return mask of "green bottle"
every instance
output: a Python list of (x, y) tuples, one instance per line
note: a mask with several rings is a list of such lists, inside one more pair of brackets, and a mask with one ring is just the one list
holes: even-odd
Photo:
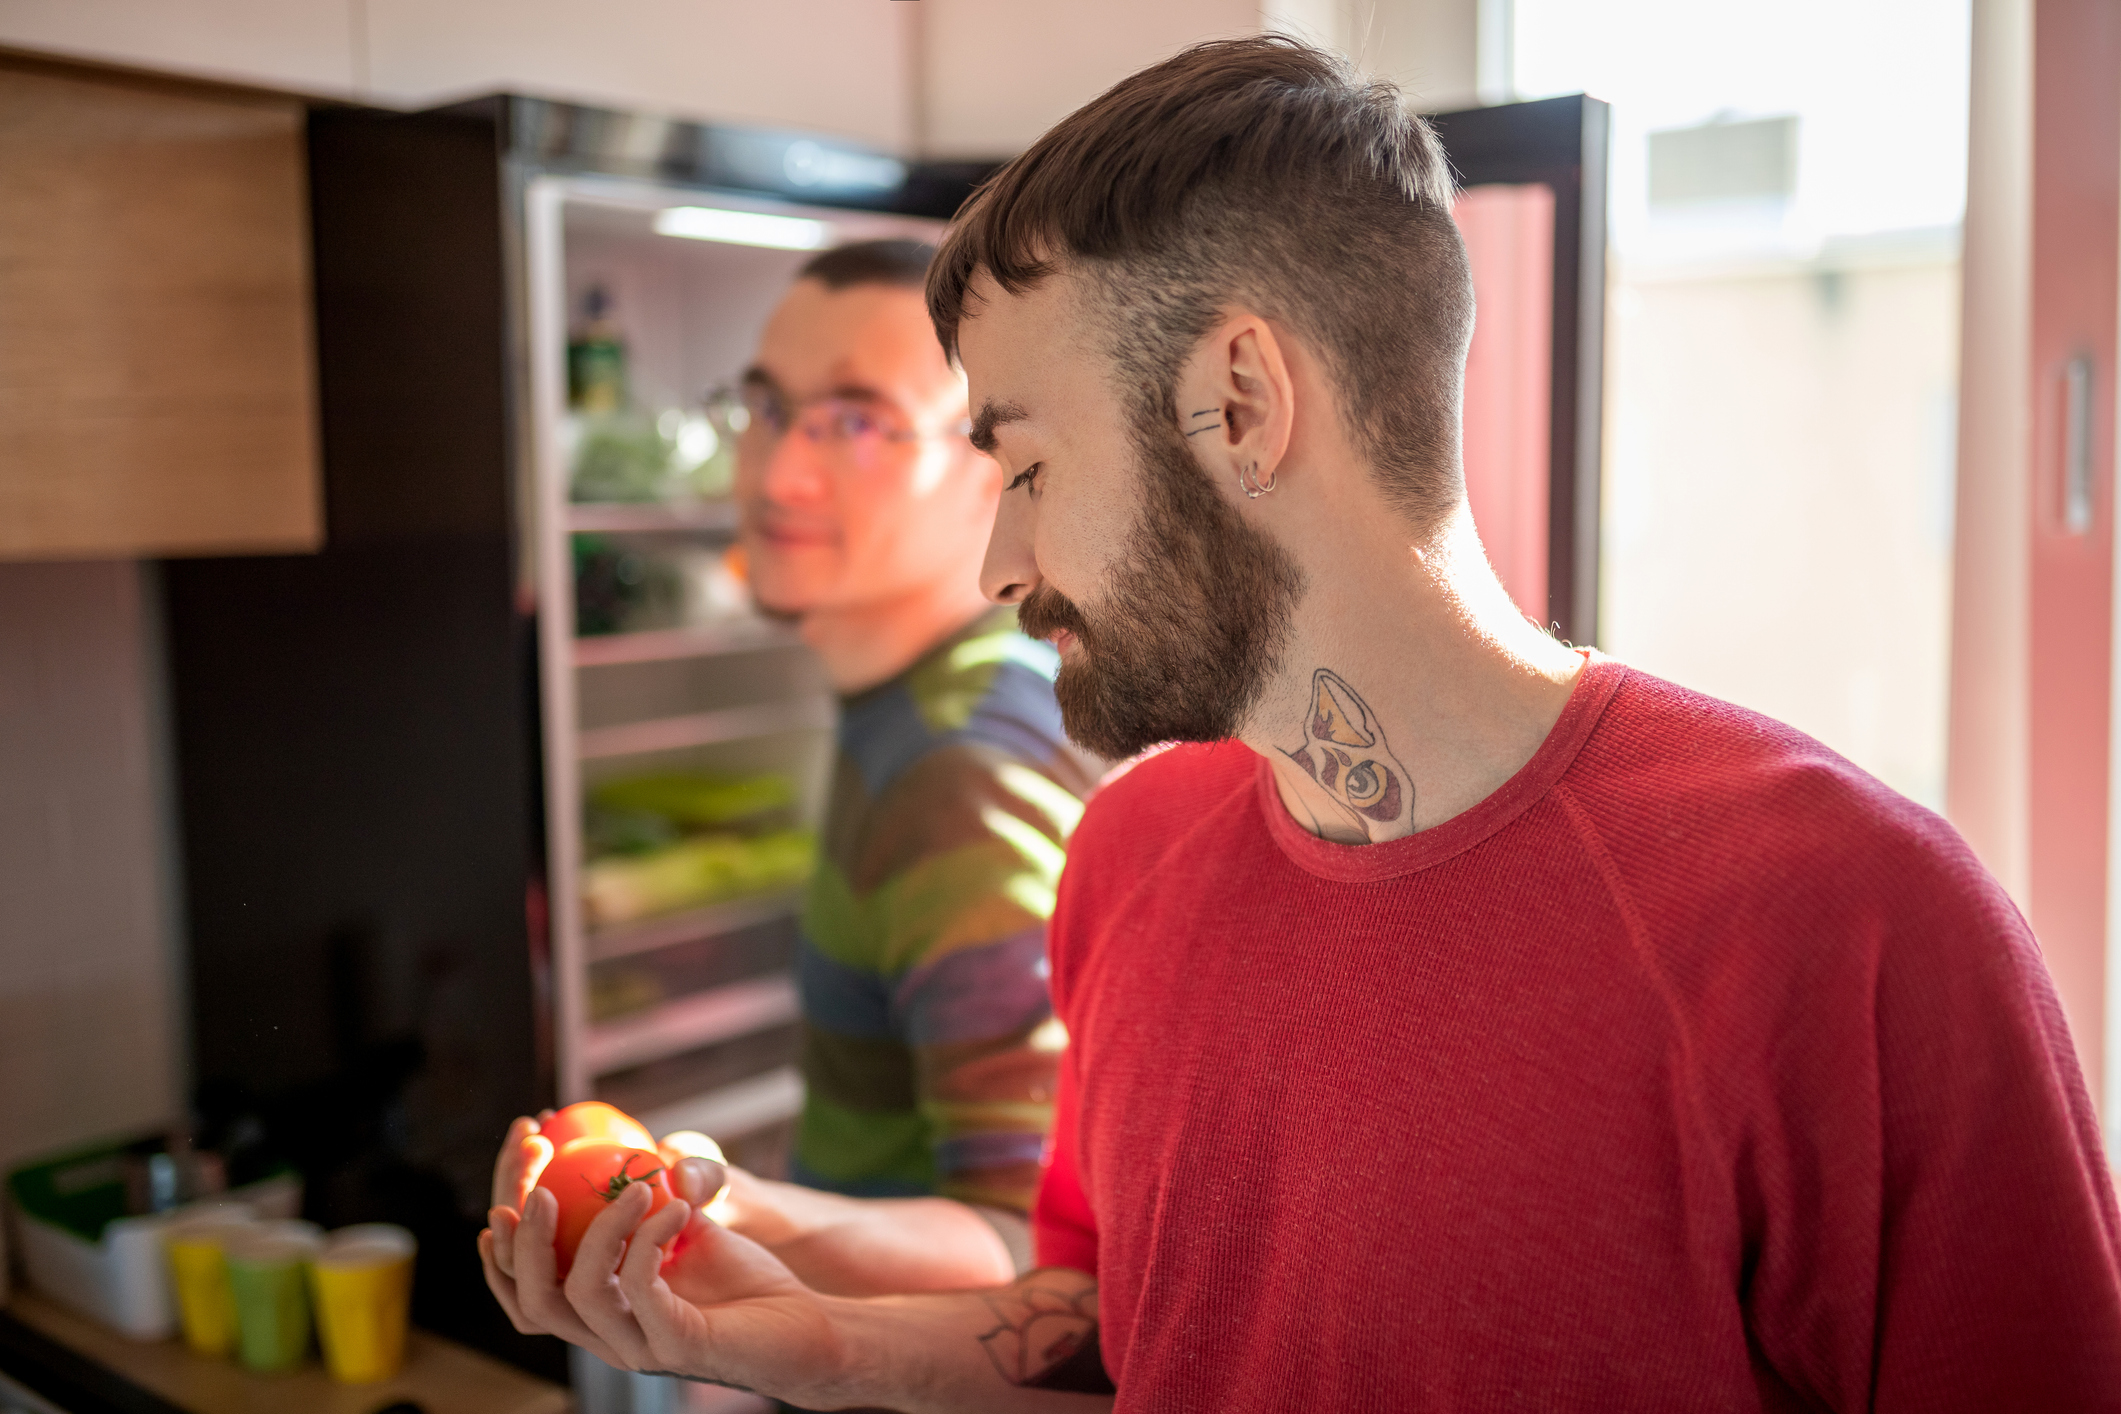
[(602, 285), (591, 287), (585, 299), (586, 322), (568, 344), (569, 406), (576, 411), (592, 415), (617, 413), (627, 404), (625, 345), (611, 316), (612, 298)]

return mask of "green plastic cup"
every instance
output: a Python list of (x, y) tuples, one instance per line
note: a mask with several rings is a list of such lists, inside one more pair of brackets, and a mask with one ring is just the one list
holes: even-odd
[(237, 1352), (242, 1365), (259, 1372), (283, 1371), (300, 1365), (308, 1355), (313, 1334), (306, 1270), (322, 1245), (321, 1231), (311, 1224), (296, 1222), (265, 1222), (246, 1229), (230, 1239), (225, 1249), (229, 1282), (236, 1313), (238, 1331)]

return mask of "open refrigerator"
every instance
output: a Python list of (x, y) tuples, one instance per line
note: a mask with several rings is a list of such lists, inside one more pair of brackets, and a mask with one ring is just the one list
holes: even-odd
[(836, 704), (817, 663), (790, 628), (759, 615), (745, 591), (730, 477), (743, 408), (730, 396), (772, 307), (814, 251), (866, 238), (936, 239), (939, 222), (578, 174), (535, 176), (525, 191), (525, 256), (546, 808), (558, 1100), (603, 1099), (639, 1116), (656, 1133), (695, 1128), (719, 1139), (735, 1161), (769, 1174), (784, 1166), (790, 1124), (800, 1105), (793, 954), (795, 921), (825, 799)]
[(836, 704), (818, 664), (789, 628), (755, 615), (743, 586), (730, 488), (734, 401), (712, 395), (739, 378), (767, 314), (814, 250), (870, 237), (933, 237), (991, 164), (913, 162), (820, 135), (713, 126), (504, 95), (417, 114), (319, 106), (308, 131), (327, 543), (313, 556), (206, 556), (157, 567), (169, 671), (195, 1096), (206, 1131), (243, 1136), (305, 1175), (305, 1215), (325, 1223), (396, 1220), (420, 1236), (414, 1320), (556, 1377), (567, 1372), (557, 1349), (514, 1333), (484, 1290), (475, 1252), (496, 1144), (513, 1116), (592, 1096), (624, 1106), (658, 1130), (705, 1129), (762, 1173), (783, 1163), (800, 1096), (793, 954), (797, 908), (825, 795)]

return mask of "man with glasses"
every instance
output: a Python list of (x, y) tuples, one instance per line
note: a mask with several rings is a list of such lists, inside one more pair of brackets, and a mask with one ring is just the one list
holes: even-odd
[[(1036, 1184), (1061, 1036), (1046, 997), (1044, 927), (1067, 838), (1095, 775), (1095, 761), (1066, 742), (1051, 685), (1057, 657), (982, 597), (977, 574), (1001, 489), (998, 467), (968, 444), (965, 383), (938, 346), (922, 295), (933, 247), (899, 239), (847, 245), (810, 260), (768, 323), (742, 383), (737, 488), (751, 583), (761, 609), (794, 620), (844, 698), (822, 861), (803, 915), (799, 973), (806, 1020), (802, 1062), (807, 1090), (793, 1168), (802, 1188), (735, 1175), (731, 1221), (784, 1253), (816, 1286), (852, 1291), (956, 1286), (1027, 1260), (1022, 1219)], [(891, 1201), (851, 1204), (826, 1192)]]
[[(1045, 928), (1068, 839), (1099, 763), (1066, 741), (1051, 684), (1058, 656), (982, 597), (978, 572), (1001, 492), (999, 467), (968, 444), (966, 385), (938, 345), (922, 294), (933, 247), (898, 239), (843, 246), (810, 260), (767, 323), (752, 364), (724, 405), (737, 437), (737, 490), (750, 583), (762, 611), (796, 623), (843, 699), (821, 863), (802, 916), (798, 971), (804, 1010), (802, 1064), (807, 1090), (790, 1185), (732, 1169), (723, 1208), (730, 1226), (774, 1250), (815, 1289), (849, 1294), (958, 1288), (1009, 1280), (1029, 1261), (1028, 1209), (1049, 1124), (1060, 1041), (1046, 989)], [(506, 1204), (543, 1149), (520, 1120), (496, 1176)]]

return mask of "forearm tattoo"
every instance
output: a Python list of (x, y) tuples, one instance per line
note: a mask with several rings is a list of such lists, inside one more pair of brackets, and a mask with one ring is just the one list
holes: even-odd
[(1364, 700), (1340, 675), (1321, 667), (1314, 674), (1312, 699), (1303, 725), (1304, 740), (1298, 748), (1282, 752), (1325, 790), (1348, 823), (1373, 840), (1387, 827), (1411, 821), (1415, 793), (1410, 775), (1389, 748), (1375, 717)]
[(1015, 1286), (982, 1297), (998, 1323), (978, 1338), (1001, 1377), (1011, 1385), (1083, 1393), (1111, 1393), (1115, 1390), (1103, 1366), (1098, 1338), (1096, 1282), (1055, 1268), (1032, 1273)]

